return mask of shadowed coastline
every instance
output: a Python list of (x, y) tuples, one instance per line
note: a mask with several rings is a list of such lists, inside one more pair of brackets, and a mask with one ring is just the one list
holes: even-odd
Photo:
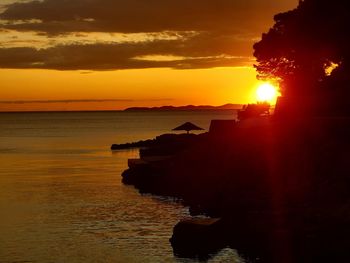
[(241, 121), (230, 131), (225, 134), (208, 133), (197, 135), (162, 135), (156, 139), (154, 145), (140, 151), (141, 161), (129, 163), (129, 169), (123, 173), (123, 183), (134, 185), (140, 192), (182, 198), (184, 205), (189, 206), (192, 215), (204, 214), (215, 219), (203, 221), (197, 219), (181, 222), (175, 226), (173, 236), (170, 241), (177, 256), (206, 258), (210, 254), (227, 246), (236, 249), (243, 257), (255, 262), (348, 262), (348, 246), (350, 239), (348, 228), (350, 217), (348, 207), (350, 199), (349, 189), (350, 185), (348, 160), (350, 141), (348, 137), (350, 130), (350, 118), (279, 118), (275, 116), (249, 119)]

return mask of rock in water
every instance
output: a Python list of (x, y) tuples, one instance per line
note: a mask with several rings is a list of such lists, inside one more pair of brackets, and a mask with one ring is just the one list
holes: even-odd
[(221, 234), (218, 222), (221, 220), (217, 218), (198, 218), (192, 219), (184, 220), (178, 223), (174, 228), (173, 235), (170, 239), (175, 255), (181, 257), (187, 257), (203, 259), (208, 258), (210, 254), (212, 254), (223, 248), (225, 245), (225, 239)]

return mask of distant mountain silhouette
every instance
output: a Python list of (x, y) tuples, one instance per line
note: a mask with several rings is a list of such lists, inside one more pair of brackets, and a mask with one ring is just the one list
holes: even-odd
[(181, 106), (171, 106), (151, 107), (131, 107), (124, 110), (125, 111), (177, 111), (198, 110), (237, 110), (242, 108), (242, 104), (227, 104), (219, 106), (201, 105), (197, 106), (193, 105)]

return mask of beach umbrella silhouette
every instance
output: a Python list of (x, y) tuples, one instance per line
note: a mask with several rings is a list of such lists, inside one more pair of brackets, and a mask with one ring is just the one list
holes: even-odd
[(203, 128), (199, 127), (194, 124), (190, 122), (187, 122), (171, 130), (176, 131), (186, 131), (188, 135), (190, 131), (195, 130), (204, 130)]

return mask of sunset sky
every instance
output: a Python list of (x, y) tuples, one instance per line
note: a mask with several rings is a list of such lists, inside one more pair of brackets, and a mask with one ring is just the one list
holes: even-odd
[(255, 101), (255, 91), (258, 85), (253, 67), (252, 46), (273, 23), (273, 15), (296, 7), (298, 0), (119, 0), (45, 0), (37, 1), (15, 0), (0, 0), (0, 111), (23, 110), (102, 110), (121, 109), (132, 106), (147, 106), (201, 104), (221, 105), (227, 103), (247, 103)]

